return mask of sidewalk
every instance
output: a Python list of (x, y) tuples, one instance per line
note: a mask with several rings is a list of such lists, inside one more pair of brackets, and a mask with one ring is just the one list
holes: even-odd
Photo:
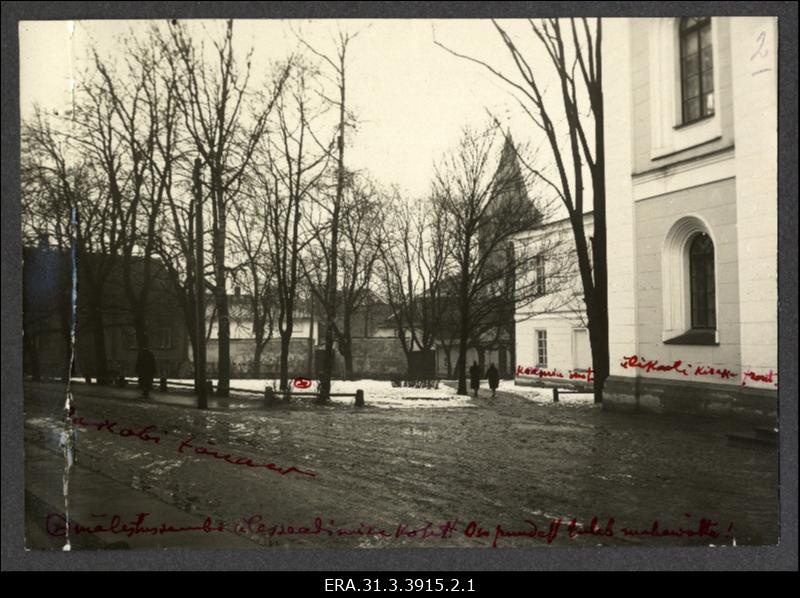
[[(72, 523), (93, 528), (98, 525), (109, 526), (113, 516), (118, 514), (122, 523), (133, 523), (139, 513), (148, 513), (142, 525), (155, 528), (163, 524), (176, 528), (203, 526), (205, 518), (188, 513), (137, 490), (78, 465), (72, 468), (69, 484), (69, 516)], [(63, 459), (60, 454), (26, 443), (26, 505), (25, 544), (28, 549), (62, 550), (64, 545), (64, 537), (55, 535), (63, 519), (64, 501), (62, 490)], [(130, 548), (164, 548), (177, 547), (208, 548), (254, 548), (258, 545), (229, 531), (217, 532), (188, 530), (176, 532), (127, 534), (109, 532), (70, 534), (71, 549)], [(52, 534), (48, 533), (47, 517)]]

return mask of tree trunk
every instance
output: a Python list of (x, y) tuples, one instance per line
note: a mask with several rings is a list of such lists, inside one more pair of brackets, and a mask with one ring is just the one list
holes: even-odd
[(466, 317), (462, 316), (461, 329), (459, 335), (459, 352), (457, 373), (458, 377), (458, 383), (457, 394), (462, 395), (467, 395), (468, 393), (466, 377), (466, 362), (468, 343), (468, 333), (466, 321)]
[(411, 351), (409, 350), (404, 352), (406, 360), (406, 379), (410, 379), (411, 377)]
[(354, 376), (351, 327), (350, 307), (345, 304), (342, 322), (342, 332), (338, 333), (339, 353), (343, 356), (345, 369), (344, 374), (345, 380), (353, 380)]
[(339, 86), (339, 108), (337, 172), (336, 195), (331, 224), (331, 239), (329, 277), (326, 291), (330, 293), (326, 298), (327, 302), (328, 319), (326, 328), (325, 351), (325, 361), (318, 402), (323, 403), (328, 401), (331, 387), (331, 380), (333, 356), (333, 328), (336, 316), (338, 279), (338, 239), (339, 217), (344, 191), (344, 155), (345, 133), (346, 103), (345, 68), (345, 46), (340, 57)]
[(442, 345), (445, 352), (447, 367), (447, 378), (452, 380), (453, 370), (451, 356), (452, 354), (451, 347)]
[(510, 356), (509, 363), (510, 367), (509, 369), (509, 373), (512, 377), (516, 375), (515, 374), (517, 366), (516, 353), (516, 325), (514, 324), (511, 331), (511, 341), (509, 349)]
[(590, 345), (592, 356), (594, 384), (594, 402), (598, 403), (602, 402), (602, 397), (604, 384), (609, 372), (608, 327), (608, 322), (605, 316), (597, 315), (590, 323), (589, 331), (590, 337)]
[(143, 308), (139, 305), (133, 305), (133, 314), (135, 334), (138, 348), (140, 348), (144, 346), (147, 339), (147, 327)]
[(123, 257), (123, 278), (125, 294), (128, 304), (132, 314), (137, 348), (143, 347), (148, 335), (146, 311), (149, 281), (149, 268), (147, 256), (142, 263), (142, 279), (138, 282), (142, 285), (138, 295), (135, 288), (134, 274), (132, 270), (133, 262), (135, 258), (129, 250)]
[(218, 382), (217, 395), (223, 397), (229, 396), (230, 377), (231, 373), (230, 362), (230, 327), (228, 297), (223, 287), (223, 293), (216, 293), (216, 303), (218, 319)]
[(108, 383), (108, 368), (104, 329), (104, 319), (102, 309), (95, 305), (91, 311), (91, 315), (95, 361), (95, 372), (99, 383)]
[[(596, 160), (592, 174), (594, 213), (594, 239), (592, 244), (595, 284), (595, 339), (591, 339), (594, 374), (594, 403), (602, 402), (604, 385), (610, 370), (608, 306), (607, 249), (604, 138), (604, 126), (595, 126)], [(596, 123), (603, 123), (604, 114), (602, 88), (602, 57), (600, 53), (602, 21), (598, 20), (597, 31), (596, 84), (593, 90), (595, 95), (593, 105)]]
[(459, 377), (459, 373), (461, 370), (463, 362), (464, 364), (464, 359), (463, 361), (460, 355), (456, 360), (455, 369), (455, 375)]
[(315, 374), (315, 344), (314, 339), (315, 323), (314, 314), (313, 293), (309, 301), (310, 306), (309, 311), (309, 317), (310, 321), (309, 325), (308, 346), (308, 378), (314, 378)]
[(333, 332), (331, 324), (329, 322), (326, 327), (326, 333), (324, 349), (324, 359), (322, 375), (319, 388), (319, 393), (317, 402), (324, 403), (328, 401), (331, 387), (333, 356)]
[(258, 340), (256, 340), (252, 366), (252, 375), (255, 379), (259, 379), (261, 376), (261, 361), (263, 353), (264, 348), (264, 344)]
[(217, 213), (217, 219), (213, 239), (213, 250), (215, 257), (215, 295), (218, 325), (218, 378), (217, 395), (223, 397), (229, 396), (231, 370), (230, 357), (230, 316), (226, 280), (225, 260), (226, 256), (226, 207), (224, 201), (224, 194), (221, 188), (221, 167), (212, 171), (212, 181), (213, 195)]
[(470, 261), (469, 250), (471, 240), (468, 235), (465, 240), (465, 244), (466, 252), (462, 259), (460, 267), (460, 273), (461, 279), (460, 283), (459, 336), (459, 348), (458, 383), (457, 394), (462, 395), (468, 395), (466, 377), (466, 365), (468, 340), (470, 332), (469, 321), (470, 320), (468, 291), (469, 289), (469, 265)]
[(292, 323), (288, 322), (285, 331), (280, 331), (281, 339), (280, 366), (280, 390), (284, 391), (288, 389), (288, 361), (292, 328)]
[(351, 343), (348, 342), (340, 344), (340, 352), (343, 356), (345, 369), (345, 380), (354, 380), (354, 362)]
[(508, 375), (507, 356), (507, 350), (505, 346), (500, 346), (498, 349), (498, 362), (497, 366), (500, 373), (502, 377), (506, 377)]

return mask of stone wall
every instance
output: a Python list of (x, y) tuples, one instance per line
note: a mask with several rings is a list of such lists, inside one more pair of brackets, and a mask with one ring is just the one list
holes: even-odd
[[(353, 339), (354, 376), (358, 378), (385, 378), (405, 375), (407, 368), (407, 361), (399, 339), (394, 338), (367, 338)], [(337, 353), (335, 365), (337, 373), (342, 376), (344, 372), (344, 358)]]
[[(354, 376), (358, 378), (388, 378), (405, 375), (407, 363), (400, 343), (397, 338), (353, 338)], [(289, 376), (313, 377), (312, 360), (310, 354), (314, 348), (308, 338), (292, 338), (290, 342), (289, 361)], [(253, 375), (254, 340), (250, 339), (233, 339), (231, 343), (231, 354), (232, 376), (236, 378), (246, 378)], [(268, 340), (261, 359), (261, 378), (277, 377), (280, 369), (280, 338)], [(216, 375), (218, 359), (218, 344), (212, 339), (207, 348), (208, 369), (210, 378)], [(334, 377), (340, 378), (344, 377), (344, 358), (335, 350), (333, 373)]]
[(723, 384), (689, 384), (668, 380), (658, 380), (642, 377), (633, 379), (619, 376), (610, 376), (605, 383), (603, 399), (603, 409), (619, 411), (659, 413), (678, 413), (730, 418), (777, 428), (777, 391), (740, 387)]
[[(254, 341), (250, 339), (232, 339), (230, 349), (232, 378), (247, 378), (253, 376)], [(290, 342), (288, 365), (290, 376), (309, 376), (309, 338), (292, 338)], [(273, 338), (268, 341), (262, 353), (260, 377), (277, 377), (280, 370), (280, 338)], [(218, 343), (212, 339), (207, 348), (207, 357), (209, 377), (215, 377), (218, 364)]]

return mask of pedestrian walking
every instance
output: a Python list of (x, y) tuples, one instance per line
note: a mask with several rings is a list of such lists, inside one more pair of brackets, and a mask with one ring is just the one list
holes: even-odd
[(142, 390), (144, 398), (148, 398), (153, 381), (156, 369), (155, 357), (148, 347), (148, 342), (146, 338), (143, 341), (138, 354), (136, 364), (136, 373), (138, 377), (139, 385)]
[(489, 386), (491, 390), (491, 398), (494, 399), (496, 391), (499, 385), (499, 372), (495, 366), (494, 363), (490, 363), (490, 367), (487, 371), (486, 375)]
[(481, 370), (477, 363), (475, 360), (469, 370), (470, 378), (470, 383), (471, 387), (474, 392), (476, 399), (478, 396), (478, 392), (480, 384)]

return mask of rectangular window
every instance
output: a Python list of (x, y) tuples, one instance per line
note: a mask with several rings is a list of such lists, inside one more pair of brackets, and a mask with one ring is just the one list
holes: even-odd
[(158, 329), (157, 338), (157, 349), (172, 349), (172, 331), (171, 327), (162, 327)]
[(547, 367), (547, 330), (536, 330), (537, 344), (537, 367)]
[(546, 294), (546, 282), (545, 259), (543, 255), (538, 255), (534, 257), (533, 265), (534, 267), (534, 291), (536, 296), (541, 296)]
[(682, 122), (686, 124), (714, 115), (713, 54), (711, 30), (711, 21), (709, 17), (702, 18), (682, 18), (680, 22), (680, 53), (682, 113)]
[(138, 348), (135, 331), (133, 328), (129, 327), (128, 328), (124, 328), (122, 332), (123, 336), (123, 343), (126, 349), (133, 350)]

